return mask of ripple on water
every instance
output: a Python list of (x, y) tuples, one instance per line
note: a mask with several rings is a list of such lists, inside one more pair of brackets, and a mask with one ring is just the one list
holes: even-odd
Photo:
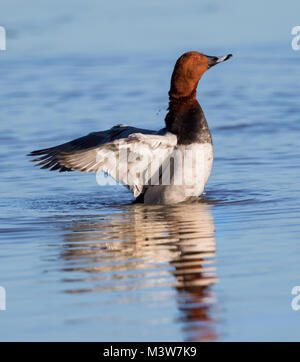
[[(133, 205), (114, 208), (114, 214), (100, 213), (92, 217), (70, 222), (62, 228), (62, 236), (63, 240), (59, 254), (63, 284), (65, 293), (70, 294), (117, 292), (125, 292), (144, 290), (149, 290), (160, 299), (162, 291), (172, 288), (176, 291), (176, 298), (179, 317), (188, 340), (209, 340), (218, 338), (212, 311), (216, 301), (216, 296), (211, 288), (218, 280), (216, 273), (216, 248), (214, 234), (214, 224), (209, 205), (203, 202), (186, 205), (179, 205), (170, 207), (156, 206)], [(170, 296), (166, 294), (167, 301)]]

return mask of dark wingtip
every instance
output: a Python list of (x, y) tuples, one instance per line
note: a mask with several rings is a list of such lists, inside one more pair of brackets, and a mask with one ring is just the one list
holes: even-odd
[(35, 157), (35, 158), (28, 161), (33, 162), (34, 162), (36, 166), (42, 169), (49, 169), (50, 171), (54, 171), (58, 170), (60, 172), (74, 171), (70, 168), (66, 167), (60, 163), (60, 161), (58, 158), (58, 154), (57, 147), (52, 147), (54, 148), (50, 148), (38, 150), (33, 151), (27, 154), (26, 155), (26, 156), (31, 157)]
[(54, 148), (44, 148), (46, 149), (41, 149), (32, 151), (26, 155), (30, 157), (34, 156), (37, 156), (44, 155), (50, 152), (52, 152), (50, 151)]
[(35, 156), (35, 152), (34, 154), (35, 151), (33, 151), (27, 154), (26, 155), (26, 156), (31, 157)]

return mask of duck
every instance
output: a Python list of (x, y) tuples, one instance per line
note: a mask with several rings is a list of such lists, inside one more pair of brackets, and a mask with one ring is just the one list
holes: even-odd
[(202, 194), (211, 172), (213, 163), (213, 145), (211, 133), (203, 111), (197, 99), (197, 87), (202, 76), (210, 68), (231, 58), (233, 54), (228, 54), (224, 56), (209, 56), (196, 51), (190, 51), (181, 55), (175, 64), (170, 83), (168, 112), (165, 117), (165, 126), (158, 130), (151, 130), (120, 124), (115, 126), (108, 130), (93, 132), (87, 135), (53, 147), (33, 151), (27, 155), (35, 158), (30, 160), (42, 169), (48, 169), (52, 171), (67, 172), (73, 171), (103, 173), (108, 174), (119, 183), (124, 185), (132, 191), (135, 203), (154, 204), (176, 204), (197, 198)]

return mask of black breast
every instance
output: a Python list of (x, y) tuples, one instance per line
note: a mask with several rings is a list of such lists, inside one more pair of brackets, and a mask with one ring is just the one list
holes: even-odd
[(177, 99), (175, 100), (170, 100), (169, 107), (169, 111), (165, 119), (166, 125), (166, 129), (171, 132), (177, 135), (178, 139), (178, 144), (188, 145), (194, 143), (212, 143), (212, 140), (209, 128), (204, 114), (200, 105), (196, 99)]

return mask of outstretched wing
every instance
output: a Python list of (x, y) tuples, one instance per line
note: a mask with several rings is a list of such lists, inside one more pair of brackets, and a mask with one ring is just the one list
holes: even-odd
[(30, 161), (37, 162), (36, 166), (41, 166), (42, 169), (59, 170), (59, 172), (72, 171), (72, 169), (67, 167), (59, 161), (59, 156), (64, 152), (71, 152), (80, 151), (95, 147), (106, 144), (121, 138), (127, 138), (130, 134), (140, 132), (146, 134), (157, 134), (157, 131), (147, 130), (128, 126), (124, 125), (118, 125), (106, 131), (94, 132), (87, 135), (88, 136), (81, 137), (71, 141), (54, 147), (38, 150), (32, 152), (27, 156), (33, 157), (37, 157)]
[(177, 143), (177, 137), (171, 133), (167, 133), (163, 130), (158, 132), (146, 130), (125, 126), (117, 126), (108, 131), (93, 133), (65, 144), (51, 148), (32, 152), (29, 156), (40, 156), (34, 160), (42, 168), (50, 168), (50, 170), (70, 171), (77, 170), (83, 172), (95, 172), (102, 171), (106, 172), (119, 182), (129, 187), (136, 197), (141, 193), (146, 182), (150, 179), (160, 166), (163, 161), (172, 151)]

